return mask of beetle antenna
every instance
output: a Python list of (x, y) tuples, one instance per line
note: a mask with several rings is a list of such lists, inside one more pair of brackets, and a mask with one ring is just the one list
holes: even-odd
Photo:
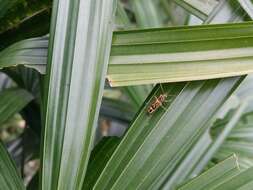
[(165, 94), (165, 92), (161, 83), (160, 82), (160, 86), (163, 94)]

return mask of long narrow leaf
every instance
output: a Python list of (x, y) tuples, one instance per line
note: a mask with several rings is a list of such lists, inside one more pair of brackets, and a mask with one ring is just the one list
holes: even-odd
[(49, 55), (49, 61), (45, 89), (45, 97), (44, 112), (45, 124), (41, 188), (44, 189), (79, 190), (82, 188), (92, 144), (100, 106), (102, 98), (102, 92), (104, 85), (106, 71), (109, 57), (112, 34), (113, 16), (116, 6), (114, 0), (89, 0), (85, 1), (77, 0), (66, 0), (62, 1), (56, 0), (54, 3), (50, 36)]
[[(253, 150), (252, 148), (253, 144), (253, 127), (251, 123), (252, 123), (252, 113), (245, 113), (240, 119), (240, 120), (229, 134), (226, 139), (226, 141), (222, 143), (218, 150), (216, 154), (211, 157), (213, 157), (212, 159), (217, 161), (222, 160), (233, 153), (235, 153), (238, 157), (240, 168), (245, 169), (253, 166), (253, 158), (252, 160)], [(227, 124), (231, 121), (231, 117), (235, 114), (229, 114), (229, 115), (219, 122), (215, 122), (215, 124), (211, 131), (212, 131), (212, 136), (215, 136), (212, 138), (219, 138), (219, 135), (223, 133), (222, 130), (225, 127), (229, 125)]]
[(220, 185), (216, 188), (214, 189), (217, 190), (231, 189), (242, 190), (250, 190), (252, 189), (253, 181), (253, 168), (250, 168), (229, 180), (224, 182), (224, 183)]
[(236, 125), (242, 115), (248, 104), (246, 103), (248, 102), (244, 102), (236, 111), (232, 118), (220, 133), (219, 135), (210, 146), (205, 154), (201, 159), (201, 160), (198, 164), (194, 172), (195, 174), (199, 174), (204, 168), (208, 162), (209, 162), (220, 147), (224, 142), (232, 130)]
[(48, 44), (48, 37), (42, 37), (38, 38), (35, 38), (26, 40), (19, 42), (0, 52), (0, 68), (10, 67), (13, 66), (20, 65), (24, 65), (35, 69), (42, 73), (45, 73), (47, 56)]
[(118, 145), (120, 141), (120, 138), (116, 137), (108, 137), (103, 139), (102, 139), (99, 143), (93, 150), (91, 154), (90, 160), (88, 166), (86, 175), (83, 186), (83, 190), (87, 190), (92, 189), (97, 179), (103, 170), (106, 164), (110, 158), (114, 151)]
[(17, 170), (15, 165), (1, 141), (0, 142), (0, 189), (3, 190), (25, 190), (25, 188), (20, 175)]
[(118, 1), (117, 4), (116, 19), (117, 29), (122, 29), (131, 28), (132, 26), (130, 19), (129, 19), (127, 14), (124, 8), (124, 5), (120, 2), (122, 1)]
[[(227, 79), (204, 81), (185, 83), (180, 83), (173, 85), (164, 85), (163, 88), (159, 85), (154, 89), (137, 115), (130, 128), (111, 158), (94, 187), (95, 190), (108, 189), (144, 189), (148, 188), (155, 189), (160, 188), (161, 186), (173, 172), (188, 152), (210, 125), (210, 122), (213, 115), (237, 86), (240, 82), (242, 78), (237, 77)], [(165, 92), (173, 96), (167, 99), (171, 101), (163, 106), (168, 110), (166, 112), (161, 108), (151, 115), (147, 113), (147, 109), (154, 100), (154, 98)]]
[[(5, 90), (0, 93), (0, 125), (4, 122), (17, 112), (18, 112), (26, 106), (33, 98), (33, 96), (26, 91), (21, 89), (8, 89), (10, 90)], [(14, 163), (11, 159), (2, 143), (0, 141), (0, 189), (3, 190), (21, 190), (25, 189), (21, 178), (17, 171), (17, 170)]]
[(185, 185), (179, 188), (178, 190), (207, 190), (216, 189), (216, 187), (220, 185), (219, 184), (229, 180), (233, 178), (235, 176), (240, 173), (239, 167), (236, 156), (235, 155), (218, 164), (204, 173), (190, 181)]
[(174, 0), (177, 4), (183, 7), (187, 10), (189, 11), (196, 16), (203, 20), (205, 20), (215, 7), (216, 6), (218, 2), (214, 0), (207, 1), (195, 0)]
[[(235, 113), (235, 118), (233, 118), (229, 124), (227, 124), (224, 130), (221, 135), (220, 133), (218, 138), (214, 139), (212, 144), (209, 144), (209, 147), (206, 148), (206, 152), (202, 153), (202, 154), (199, 158), (198, 164), (196, 164), (194, 168), (192, 170), (188, 178), (190, 178), (199, 174), (210, 162), (208, 162), (214, 155), (214, 154), (217, 150), (222, 144), (231, 130), (235, 125), (246, 106), (245, 103), (238, 111), (240, 112), (236, 114)], [(237, 3), (230, 1), (225, 0), (221, 0), (218, 5), (214, 8), (205, 21), (205, 23), (228, 22), (234, 22), (239, 19), (241, 19), (240, 15), (237, 13), (241, 11), (241, 7)], [(235, 152), (230, 152), (223, 157), (219, 160), (223, 160)], [(240, 159), (241, 161), (241, 157), (240, 155)]]
[(251, 18), (252, 20), (253, 18), (253, 4), (251, 0), (238, 0), (238, 1), (240, 4)]
[[(252, 22), (246, 23), (232, 24), (185, 27), (178, 27), (118, 32), (114, 33), (110, 63), (107, 76), (112, 86), (132, 85), (154, 83), (207, 79), (234, 76), (251, 73), (253, 71), (252, 60)], [(47, 39), (35, 39), (35, 42), (28, 41), (20, 48), (25, 49), (27, 44), (27, 49), (31, 48), (28, 56), (27, 51), (22, 57), (23, 49), (20, 57), (16, 47), (11, 47), (4, 52), (0, 58), (0, 67), (22, 63), (22, 59), (26, 59), (24, 63), (30, 66), (34, 66), (41, 71), (45, 70), (46, 48)], [(16, 51), (17, 56), (10, 52)]]
[[(137, 21), (137, 25), (139, 28), (152, 27), (157, 27), (162, 25), (162, 21), (159, 17), (157, 11), (158, 11), (154, 1), (148, 0), (131, 0), (130, 3), (133, 7), (134, 11)], [(139, 86), (127, 86), (123, 87), (123, 91), (132, 103), (133, 106), (138, 110), (146, 98), (148, 93), (151, 91), (152, 87), (151, 85), (142, 86), (138, 85)], [(126, 21), (126, 16), (125, 19), (121, 19), (121, 23), (126, 27), (123, 28), (129, 28), (131, 27), (129, 18), (129, 22)], [(118, 6), (117, 10), (121, 12), (122, 18), (124, 15), (125, 10), (124, 10), (120, 7), (122, 6)]]
[(193, 171), (194, 166), (198, 165), (199, 161), (199, 160), (201, 157), (206, 151), (210, 145), (212, 141), (212, 140), (208, 132), (209, 131), (207, 131), (192, 148), (188, 154), (180, 164), (180, 165), (174, 172), (170, 177), (167, 182), (163, 185), (163, 189), (168, 189), (173, 186), (176, 186), (183, 182), (185, 180), (191, 177), (190, 174), (192, 174), (192, 169)]
[(4, 122), (16, 113), (22, 110), (33, 98), (33, 96), (25, 90), (19, 89), (7, 89), (9, 90), (4, 90), (1, 92), (0, 93), (0, 124), (2, 124)]
[(123, 122), (125, 122), (127, 123), (131, 121), (134, 116), (136, 109), (130, 104), (120, 100), (116, 100), (107, 98), (103, 98), (102, 103), (101, 110), (100, 108), (100, 113), (102, 116)]
[(155, 27), (159, 27), (163, 26), (161, 17), (159, 17), (157, 8), (155, 4), (155, 1), (151, 0), (130, 0), (130, 2), (133, 8), (136, 18), (138, 27), (143, 28)]
[(210, 23), (214, 23), (218, 24), (221, 23), (225, 23), (242, 22), (246, 17), (246, 13), (237, 1), (231, 0), (220, 0), (219, 3), (213, 10), (209, 15), (207, 19), (203, 22), (206, 24)]
[(253, 72), (252, 57), (253, 50), (252, 45), (253, 40), (252, 35), (253, 25), (250, 21), (250, 23), (217, 25), (209, 25), (188, 27), (176, 27), (161, 29), (152, 29), (116, 32), (114, 35), (110, 60), (110, 66), (107, 75), (111, 85), (114, 86), (169, 82), (195, 80), (225, 77), (249, 73)]

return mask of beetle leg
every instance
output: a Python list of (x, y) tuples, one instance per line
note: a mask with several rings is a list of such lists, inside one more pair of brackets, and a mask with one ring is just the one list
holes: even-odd
[(163, 88), (161, 82), (160, 84), (161, 90), (164, 95), (165, 92)]
[(162, 107), (164, 111), (168, 110), (162, 105), (161, 104), (161, 109)]

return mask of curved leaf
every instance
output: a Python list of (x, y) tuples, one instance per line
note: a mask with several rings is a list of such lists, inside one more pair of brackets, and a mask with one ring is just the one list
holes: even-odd
[(246, 103), (248, 102), (244, 102), (243, 104), (239, 106), (233, 116), (230, 120), (224, 127), (224, 128), (220, 133), (213, 141), (213, 142), (208, 148), (208, 149), (203, 156), (199, 162), (196, 169), (195, 169), (194, 173), (198, 174), (204, 169), (207, 164), (212, 158), (222, 145), (230, 133), (236, 125), (239, 120), (241, 117), (248, 104)]
[[(166, 182), (168, 178), (178, 166), (183, 158), (187, 155), (188, 151), (196, 144), (202, 134), (210, 127), (213, 115), (238, 85), (243, 78), (238, 77), (226, 79), (203, 81), (184, 83), (180, 83), (173, 85), (164, 85), (162, 90), (158, 84), (143, 105), (142, 108), (133, 121), (130, 128), (109, 161), (94, 187), (95, 190), (108, 189), (147, 189), (145, 188), (155, 189), (159, 188)], [(166, 112), (161, 108), (152, 115), (147, 114), (147, 109), (154, 100), (155, 95), (156, 97), (165, 92), (171, 95), (170, 102), (165, 104)]]
[(238, 1), (243, 8), (251, 18), (252, 20), (253, 18), (253, 2), (250, 0), (238, 0)]
[(214, 190), (234, 189), (243, 190), (250, 190), (252, 189), (253, 181), (253, 168), (249, 168), (251, 169), (248, 169), (235, 176), (231, 179), (227, 181), (223, 181), (225, 182), (221, 184)]
[(216, 6), (218, 2), (216, 1), (210, 1), (192, 0), (174, 0), (177, 4), (185, 8), (185, 9), (193, 14), (203, 20), (205, 20), (215, 7)]
[(163, 25), (163, 21), (161, 17), (159, 15), (159, 10), (157, 9), (156, 2), (152, 0), (130, 0), (130, 4), (132, 5), (135, 15), (137, 22), (138, 27), (143, 28), (156, 27), (160, 27)]
[(83, 185), (83, 190), (87, 190), (92, 189), (96, 181), (103, 170), (106, 164), (110, 158), (114, 151), (117, 147), (120, 141), (120, 138), (114, 137), (105, 137), (107, 138), (103, 138), (96, 146), (91, 153), (90, 159), (88, 164), (86, 176)]
[(21, 89), (10, 89), (0, 92), (0, 125), (16, 113), (20, 111), (32, 100), (33, 100), (33, 96), (25, 90)]
[[(232, 153), (236, 153), (238, 155), (240, 167), (243, 169), (248, 168), (253, 166), (253, 158), (252, 160), (253, 150), (252, 148), (253, 144), (253, 127), (251, 123), (252, 123), (252, 113), (245, 113), (236, 124), (236, 125), (231, 132), (227, 135), (226, 140), (223, 144), (221, 144), (216, 154), (212, 156), (214, 160), (218, 161), (223, 159)], [(231, 121), (231, 116), (222, 120), (214, 126), (212, 130), (214, 138), (216, 139), (218, 135), (223, 133), (222, 131), (224, 127), (224, 131), (225, 130), (224, 126), (228, 126), (228, 125), (233, 119)]]
[(199, 176), (191, 180), (177, 190), (212, 190), (217, 188), (220, 184), (232, 179), (234, 179), (232, 178), (240, 173), (240, 171), (239, 166), (237, 161), (237, 157), (235, 155), (231, 157), (216, 165)]
[(35, 38), (22, 41), (15, 44), (7, 48), (1, 52), (0, 53), (0, 68), (10, 67), (13, 66), (20, 65), (24, 65), (35, 69), (42, 73), (45, 73), (46, 63), (47, 59), (48, 43), (48, 37), (41, 37), (39, 38)]
[(229, 0), (220, 0), (219, 3), (209, 15), (207, 19), (206, 19), (204, 23), (206, 24), (209, 23), (217, 23), (215, 24), (222, 23), (237, 22), (241, 22), (245, 20), (245, 19), (247, 20), (245, 11), (242, 8), (238, 2), (239, 1)]
[(179, 166), (177, 168), (169, 178), (166, 182), (163, 187), (165, 190), (171, 187), (177, 186), (178, 185), (185, 181), (186, 179), (190, 179), (193, 175), (196, 176), (196, 175), (197, 174), (193, 173), (193, 169), (197, 166), (196, 165), (198, 166), (200, 158), (201, 158), (208, 148), (209, 146), (212, 142), (212, 140), (208, 132), (208, 131), (201, 137), (200, 137), (197, 143), (193, 146), (189, 152), (181, 162)]
[(25, 190), (25, 188), (20, 175), (18, 173), (15, 165), (8, 153), (1, 141), (0, 142), (0, 185), (1, 183), (0, 189), (3, 190)]

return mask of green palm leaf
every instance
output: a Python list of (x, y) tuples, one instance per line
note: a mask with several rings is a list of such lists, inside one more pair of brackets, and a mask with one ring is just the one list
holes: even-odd
[(0, 68), (10, 67), (20, 65), (24, 65), (35, 69), (42, 73), (45, 73), (47, 57), (48, 45), (48, 37), (41, 37), (39, 38), (35, 38), (26, 40), (19, 42), (0, 52)]
[[(33, 98), (33, 96), (26, 91), (21, 89), (9, 89), (1, 92), (0, 93), (0, 124), (2, 124), (8, 119), (16, 113), (23, 109)], [(1, 141), (0, 142), (0, 189), (3, 190), (24, 190), (25, 188), (24, 186), (21, 178), (17, 171), (16, 167), (13, 161)]]
[[(233, 90), (240, 82), (242, 78), (239, 77), (227, 79), (204, 81), (185, 83), (180, 83), (173, 85), (163, 85), (164, 91), (157, 85), (143, 105), (132, 124), (129, 130), (112, 156), (94, 187), (95, 190), (108, 189), (135, 189), (158, 188), (162, 186), (184, 158), (200, 137), (210, 126), (210, 122), (213, 115)], [(152, 115), (147, 114), (147, 109), (154, 98), (164, 92), (174, 96), (170, 97), (171, 102), (165, 105), (167, 112), (161, 108)]]
[[(252, 59), (253, 23), (249, 22), (237, 24), (207, 25), (119, 31), (112, 34), (112, 16), (116, 10), (114, 5), (118, 3), (116, 26), (119, 30), (133, 27), (144, 28), (160, 27), (170, 25), (201, 23), (218, 23), (243, 21), (248, 18), (246, 14), (251, 15), (251, 1), (215, 0), (206, 1), (198, 0), (133, 0), (117, 2), (113, 0), (58, 0), (54, 1), (49, 46), (47, 36), (21, 41), (6, 48), (6, 46), (25, 38), (43, 35), (48, 32), (50, 1), (46, 0), (36, 3), (32, 0), (26, 0), (9, 2), (4, 0), (0, 7), (0, 40), (0, 66), (15, 81), (18, 86), (27, 90), (14, 89), (0, 92), (0, 123), (23, 108), (22, 115), (30, 127), (41, 133), (40, 118), (40, 90), (44, 101), (42, 106), (44, 128), (42, 136), (42, 170), (40, 186), (36, 176), (30, 188), (70, 190), (91, 189), (99, 190), (104, 189), (173, 189), (183, 183), (186, 189), (231, 189), (235, 187), (239, 189), (249, 189), (252, 185), (252, 168), (240, 174), (236, 157), (231, 157), (189, 182), (185, 182), (205, 169), (236, 152), (239, 156), (239, 163), (243, 170), (252, 165), (252, 136), (251, 123), (252, 106), (250, 102), (241, 101), (236, 109), (217, 126), (212, 123), (217, 117), (217, 111), (226, 114), (226, 109), (219, 110), (247, 74), (253, 71)], [(108, 138), (102, 141), (92, 150), (99, 112), (102, 116), (110, 118), (114, 124), (118, 122), (125, 124), (132, 123), (120, 143), (118, 138)], [(0, 189), (3, 182), (5, 189), (24, 189), (22, 182), (4, 147), (0, 143), (0, 160), (6, 176), (0, 171)], [(102, 91), (106, 74), (112, 86), (122, 86), (120, 95), (113, 99), (107, 98), (102, 99)], [(39, 74), (46, 74), (44, 89), (39, 90)], [(133, 85), (163, 83), (165, 82), (178, 82), (173, 84), (158, 84), (150, 94), (152, 85), (142, 86), (129, 86)], [(162, 95), (168, 95), (162, 106), (156, 98)], [(24, 10), (17, 9), (17, 5), (25, 6)], [(155, 112), (150, 115), (151, 103)], [(34, 97), (36, 101), (26, 106)], [(11, 177), (15, 182), (9, 185)], [(16, 68), (18, 64), (29, 68), (20, 67)], [(137, 110), (136, 116), (132, 119)]]
[(194, 0), (174, 0), (177, 4), (185, 8), (185, 9), (193, 14), (203, 20), (207, 19), (208, 15), (212, 12), (215, 7), (217, 6), (218, 2), (213, 0), (206, 2), (208, 1)]
[[(253, 131), (251, 123), (252, 121), (252, 112), (248, 112), (250, 113), (245, 113), (236, 124), (232, 131), (227, 135), (225, 140), (218, 146), (218, 151), (217, 149), (216, 154), (213, 155), (213, 161), (221, 160), (228, 156), (228, 155), (232, 153), (236, 153), (238, 155), (240, 167), (243, 169), (248, 168), (253, 166), (253, 161), (252, 157), (253, 153), (252, 146), (252, 141)], [(223, 131), (225, 130), (228, 125), (230, 121), (231, 116), (229, 116), (229, 120), (227, 122), (227, 117), (222, 120), (215, 125), (214, 126), (212, 132), (215, 139), (218, 135), (224, 133)]]
[(114, 34), (110, 60), (110, 64), (107, 76), (112, 86), (118, 86), (168, 82), (185, 81), (224, 77), (245, 74), (253, 71), (250, 65), (252, 59), (250, 51), (252, 51), (251, 43), (252, 23), (250, 23), (198, 26), (177, 27), (171, 28), (139, 30), (117, 32)]
[(197, 174), (201, 172), (207, 164), (212, 158), (224, 142), (227, 137), (231, 132), (236, 125), (243, 113), (247, 106), (247, 103), (245, 102), (237, 108), (237, 109), (230, 121), (225, 125), (223, 130), (217, 136), (214, 140), (214, 141), (208, 148), (204, 155), (199, 162), (196, 169), (195, 169), (194, 173)]
[[(114, 34), (109, 68), (107, 76), (112, 86), (132, 85), (153, 83), (162, 82), (169, 82), (193, 80), (207, 79), (233, 76), (251, 73), (253, 69), (251, 64), (252, 56), (252, 42), (252, 22), (247, 23), (203, 26), (169, 28), (161, 29), (154, 29), (118, 32)], [(0, 67), (10, 66), (21, 63), (26, 64), (31, 67), (34, 67), (43, 72), (43, 67), (45, 70), (46, 51), (45, 47), (47, 42), (46, 38), (42, 38), (20, 43), (21, 45), (21, 50), (16, 50), (19, 48), (11, 47), (3, 52), (0, 61)], [(27, 52), (26, 48), (31, 48)]]
[(251, 18), (252, 20), (253, 18), (253, 4), (251, 0), (238, 0), (238, 1), (240, 4)]
[(231, 179), (218, 186), (219, 187), (214, 190), (234, 189), (243, 190), (250, 190), (252, 189), (253, 181), (253, 168), (250, 168), (243, 172), (242, 172)]
[(253, 168), (250, 168), (242, 172), (239, 171), (238, 165), (232, 156), (230, 159), (228, 159), (223, 162), (218, 164), (204, 173), (194, 179), (190, 181), (185, 185), (178, 189), (179, 190), (197, 190), (195, 189), (202, 190), (225, 190), (229, 189), (240, 190), (250, 190), (252, 189), (253, 181)]
[(130, 4), (132, 5), (136, 18), (137, 22), (137, 26), (141, 28), (160, 27), (163, 25), (163, 21), (161, 17), (159, 16), (159, 12), (156, 5), (156, 2), (152, 0), (130, 0)]
[(83, 185), (83, 189), (92, 189), (97, 179), (103, 170), (106, 164), (117, 147), (120, 142), (120, 138), (116, 137), (108, 137), (103, 139), (96, 145), (91, 154), (89, 162), (85, 179)]
[(22, 110), (33, 98), (33, 97), (31, 94), (24, 90), (20, 89), (10, 89), (0, 92), (0, 125), (16, 113)]
[(177, 190), (197, 190), (195, 189), (202, 190), (210, 190), (217, 189), (217, 188), (220, 184), (230, 180), (240, 173), (240, 171), (236, 156), (235, 155), (218, 164), (204, 173), (188, 182)]
[(13, 161), (10, 157), (2, 142), (0, 142), (0, 185), (1, 183), (0, 189), (3, 190), (25, 190), (25, 188), (20, 175), (18, 173), (15, 165)]
[(50, 34), (49, 57), (46, 80), (44, 112), (45, 125), (42, 174), (41, 189), (57, 189), (66, 190), (73, 189), (77, 190), (81, 189), (85, 175), (92, 144), (100, 106), (102, 98), (102, 93), (109, 56), (112, 33), (112, 21), (115, 10), (115, 2), (111, 0), (102, 1), (98, 0), (81, 1), (79, 0), (54, 1), (54, 5), (52, 19), (52, 25)]

